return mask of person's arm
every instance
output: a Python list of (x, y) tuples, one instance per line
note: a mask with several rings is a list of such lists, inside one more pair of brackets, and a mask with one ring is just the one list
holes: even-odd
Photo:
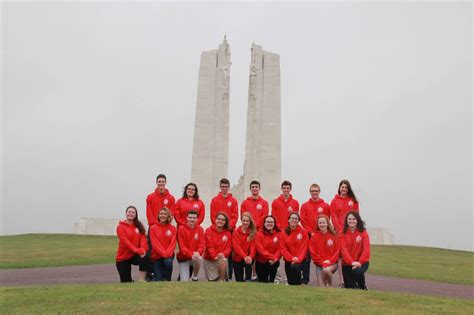
[(199, 208), (198, 221), (198, 225), (201, 225), (204, 220), (205, 216), (205, 205), (200, 199), (199, 204)]
[(341, 243), (339, 238), (337, 237), (335, 237), (333, 241), (334, 241), (334, 251), (330, 258), (329, 259), (330, 263), (325, 266), (328, 266), (337, 263), (341, 254)]
[(139, 255), (143, 255), (144, 254), (148, 251), (148, 244), (147, 239), (145, 234), (140, 234), (140, 246), (139, 251), (140, 249)]
[(265, 217), (268, 216), (269, 212), (269, 207), (268, 202), (265, 201), (264, 204), (262, 211), (262, 213), (259, 219), (259, 221), (257, 225), (258, 227), (262, 227), (264, 224)]
[(224, 256), (227, 258), (229, 257), (232, 251), (232, 235), (229, 231), (227, 236), (228, 240), (226, 244), (225, 248), (223, 252)]
[(309, 237), (307, 232), (305, 233), (303, 233), (302, 244), (299, 251), (297, 256), (299, 264), (300, 263), (302, 263), (305, 259), (307, 255), (309, 242)]
[(175, 228), (173, 227), (174, 228), (170, 229), (172, 233), (170, 242), (165, 250), (165, 255), (164, 257), (168, 258), (173, 256), (174, 252), (176, 248), (176, 243), (177, 233)]
[(343, 260), (346, 264), (351, 265), (354, 261), (354, 260), (349, 252), (348, 247), (347, 249), (347, 244), (344, 238), (344, 235), (342, 235), (340, 239), (341, 249), (341, 253)]
[(187, 237), (186, 233), (185, 228), (184, 226), (180, 226), (178, 229), (178, 242), (179, 250), (183, 256), (187, 257), (185, 258), (191, 259), (193, 254), (190, 250), (187, 243)]
[(322, 265), (322, 261), (321, 257), (317, 248), (317, 235), (313, 235), (313, 236), (310, 241), (309, 247), (310, 255), (314, 263), (318, 265)]
[(367, 231), (363, 231), (365, 232), (362, 235), (362, 246), (363, 248), (362, 253), (359, 259), (359, 263), (362, 264), (363, 264), (369, 261), (370, 259), (370, 240)]
[(166, 257), (165, 254), (165, 249), (161, 243), (159, 235), (158, 235), (160, 232), (157, 227), (156, 225), (155, 225), (150, 228), (150, 236), (152, 248), (158, 255), (162, 257)]
[(202, 256), (205, 250), (206, 244), (206, 242), (203, 230), (201, 227), (197, 227), (199, 228), (198, 237), (199, 235), (199, 241), (197, 249), (197, 252)]
[(337, 203), (333, 200), (330, 205), (330, 215), (333, 225), (337, 232), (342, 232), (342, 227), (341, 223), (339, 219), (339, 212), (337, 208)]
[(217, 256), (217, 255), (212, 237), (210, 229), (209, 229), (205, 231), (206, 248), (208, 253), (212, 260), (215, 260)]
[(250, 256), (254, 261), (256, 254), (256, 249), (255, 238), (250, 241), (250, 252), (248, 256)]
[(119, 243), (123, 245), (129, 250), (135, 253), (135, 254), (139, 254), (141, 253), (140, 249), (131, 243), (127, 236), (127, 234), (125, 228), (119, 225), (116, 230), (117, 235), (119, 239)]
[(218, 212), (219, 212), (219, 208), (218, 210), (217, 207), (216, 203), (215, 198), (213, 198), (210, 205), (210, 218), (212, 226), (214, 224), (215, 224), (216, 217)]
[(282, 235), (284, 235), (281, 241), (280, 242), (280, 250), (282, 255), (285, 260), (291, 262), (294, 256), (289, 252), (286, 246), (286, 240), (289, 236), (285, 234), (282, 233)]
[(153, 214), (152, 203), (152, 195), (148, 195), (146, 199), (146, 215), (148, 223), (149, 226), (153, 225), (156, 222), (157, 218), (155, 218)]
[(230, 210), (230, 225), (233, 230), (234, 228), (235, 230), (238, 219), (238, 203), (236, 199), (233, 203), (232, 207)]
[(300, 212), (301, 224), (305, 230), (306, 230), (309, 232), (311, 231), (311, 227), (309, 225), (309, 213), (308, 215), (309, 210), (309, 206), (307, 206), (303, 205)]
[(235, 231), (234, 232), (232, 235), (232, 244), (235, 257), (236, 256), (244, 258), (248, 255), (243, 251), (243, 250), (240, 244), (239, 232)]

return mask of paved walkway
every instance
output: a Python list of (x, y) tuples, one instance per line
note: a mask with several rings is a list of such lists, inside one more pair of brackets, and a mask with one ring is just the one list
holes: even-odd
[[(115, 264), (103, 264), (99, 265), (89, 265), (58, 267), (0, 270), (0, 286), (4, 287), (9, 286), (45, 285), (66, 284), (117, 283), (119, 279)], [(474, 299), (474, 286), (462, 285), (420, 280), (415, 280), (367, 274), (366, 279), (367, 284), (370, 290), (390, 291), (457, 298)], [(312, 266), (311, 275), (311, 285), (316, 286), (314, 266)], [(133, 266), (134, 279), (138, 279), (138, 267)], [(178, 268), (175, 266), (172, 279), (176, 279), (178, 275)], [(335, 281), (339, 277), (335, 274)], [(201, 270), (200, 274), (204, 274)]]

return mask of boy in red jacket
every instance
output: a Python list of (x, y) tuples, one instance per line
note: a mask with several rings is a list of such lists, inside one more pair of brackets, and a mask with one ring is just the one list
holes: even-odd
[(240, 215), (241, 215), (245, 212), (250, 212), (258, 230), (263, 226), (263, 220), (269, 213), (269, 206), (267, 201), (262, 198), (259, 194), (260, 190), (260, 183), (254, 179), (249, 185), (251, 194), (247, 199), (242, 202), (241, 206)]
[(180, 277), (180, 281), (188, 281), (190, 277), (190, 270), (192, 270), (192, 281), (198, 281), (197, 275), (198, 275), (202, 262), (202, 258), (205, 248), (205, 238), (203, 228), (197, 224), (198, 216), (197, 211), (192, 210), (187, 213), (187, 224), (179, 226), (178, 231), (178, 239), (179, 251), (177, 255), (177, 259), (179, 263)]
[(271, 209), (272, 211), (272, 216), (276, 217), (277, 223), (277, 227), (280, 229), (285, 229), (288, 225), (288, 219), (291, 213), (295, 212), (299, 213), (299, 202), (291, 196), (292, 185), (290, 181), (286, 180), (282, 182), (281, 187), (282, 194), (277, 198), (273, 200)]

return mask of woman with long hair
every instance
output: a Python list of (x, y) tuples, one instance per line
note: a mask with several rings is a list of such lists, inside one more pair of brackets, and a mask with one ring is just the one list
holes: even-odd
[(319, 287), (332, 287), (332, 276), (338, 268), (338, 260), (340, 256), (340, 243), (339, 238), (331, 223), (326, 215), (320, 215), (317, 220), (316, 230), (311, 237), (309, 248), (312, 259), (316, 266), (316, 274), (318, 281)]
[(281, 243), (281, 249), (282, 255), (285, 261), (285, 270), (289, 285), (302, 285), (302, 263), (304, 262), (308, 249), (309, 238), (308, 233), (300, 224), (300, 217), (298, 213), (292, 213), (289, 217), (289, 224), (283, 233), (283, 239)]
[(131, 265), (139, 265), (140, 277), (140, 281), (145, 281), (145, 278), (148, 264), (148, 260), (146, 254), (148, 247), (145, 229), (142, 223), (138, 219), (138, 212), (135, 206), (128, 206), (125, 211), (126, 219), (119, 222), (116, 231), (119, 241), (116, 257), (116, 265), (120, 278), (120, 282), (132, 282), (131, 271)]
[(256, 271), (259, 282), (268, 283), (273, 283), (280, 265), (281, 253), (280, 245), (282, 241), (282, 237), (280, 229), (277, 226), (276, 219), (271, 215), (266, 215), (263, 220), (264, 224), (262, 228), (257, 232), (255, 241), (256, 247)]
[(349, 211), (359, 211), (359, 204), (357, 199), (352, 189), (351, 185), (349, 181), (344, 179), (340, 181), (338, 188), (338, 192), (335, 196), (331, 202), (330, 207), (330, 214), (333, 225), (336, 230), (340, 233), (343, 229), (346, 216)]
[(170, 210), (164, 206), (159, 212), (157, 222), (150, 227), (150, 233), (149, 231), (152, 247), (151, 260), (152, 260), (154, 276), (154, 281), (171, 281), (171, 277), (173, 268), (173, 264), (174, 252), (176, 247), (177, 231), (175, 227), (171, 225), (172, 217)]
[(227, 272), (228, 258), (232, 250), (232, 236), (229, 230), (229, 220), (226, 214), (222, 212), (219, 212), (216, 217), (215, 223), (205, 230), (205, 234), (206, 246), (204, 254), (204, 269), (206, 277), (208, 281), (225, 281)]
[(345, 288), (356, 288), (364, 290), (367, 290), (365, 279), (365, 272), (368, 270), (370, 257), (370, 241), (369, 236), (365, 228), (365, 224), (357, 211), (350, 211), (346, 217), (343, 233), (341, 237), (341, 249), (343, 260), (342, 273), (343, 273)]
[(244, 282), (244, 271), (245, 273), (245, 281), (252, 281), (252, 267), (255, 256), (255, 241), (256, 227), (250, 212), (244, 212), (241, 216), (241, 226), (235, 229), (232, 235), (233, 255), (232, 259), (233, 261), (233, 268), (235, 275), (236, 282)]
[(198, 212), (198, 218), (197, 225), (201, 225), (204, 219), (205, 213), (205, 206), (203, 202), (199, 199), (198, 186), (194, 183), (188, 183), (185, 187), (183, 191), (183, 196), (176, 203), (173, 215), (176, 221), (178, 227), (187, 223), (187, 215), (188, 211), (192, 210)]

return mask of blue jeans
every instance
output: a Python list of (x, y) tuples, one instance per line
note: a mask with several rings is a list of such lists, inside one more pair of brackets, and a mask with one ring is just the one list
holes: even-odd
[(171, 281), (171, 277), (173, 269), (173, 260), (174, 256), (173, 256), (169, 258), (164, 258), (154, 261), (153, 263), (154, 281)]

